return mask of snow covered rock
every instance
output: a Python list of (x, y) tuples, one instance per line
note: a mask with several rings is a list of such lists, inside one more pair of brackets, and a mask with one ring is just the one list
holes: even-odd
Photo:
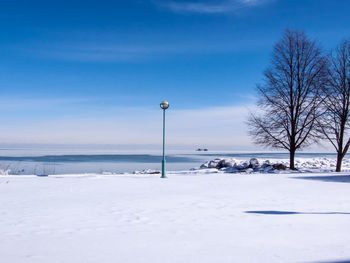
[(254, 172), (254, 169), (250, 168), (249, 168), (244, 171), (244, 172), (249, 174)]
[(9, 169), (3, 170), (5, 169), (0, 169), (0, 175), (9, 175), (10, 171)]
[(159, 170), (145, 169), (141, 171), (134, 171), (133, 174), (160, 174), (161, 172)]
[(208, 164), (208, 168), (218, 168), (219, 164), (221, 160), (222, 159), (216, 158), (218, 159), (215, 159), (209, 162)]
[(259, 167), (259, 163), (258, 159), (254, 158), (251, 158), (249, 162), (250, 163), (250, 167), (254, 169)]
[[(199, 167), (202, 169), (208, 169), (208, 168), (219, 171), (217, 172), (232, 173), (279, 173), (282, 171), (289, 171), (289, 164), (288, 160), (284, 159), (273, 159), (272, 161), (268, 160), (263, 161), (256, 158), (251, 158), (249, 161), (239, 160), (231, 158), (217, 158), (207, 162)], [(336, 158), (324, 158), (299, 158), (295, 160), (295, 165), (299, 172), (311, 171), (315, 172), (334, 171), (336, 163)], [(350, 159), (343, 159), (343, 171), (350, 171)]]
[(235, 168), (239, 170), (243, 170), (248, 169), (250, 164), (247, 162), (242, 162), (240, 163), (235, 165)]
[(219, 162), (219, 168), (231, 168), (235, 167), (235, 166), (237, 162), (235, 159), (223, 159), (223, 160)]
[(209, 169), (207, 168), (216, 169), (221, 172), (230, 173), (251, 173), (255, 172), (266, 173), (272, 173), (276, 171), (282, 170), (286, 170), (287, 166), (281, 161), (273, 164), (268, 160), (265, 160), (261, 165), (257, 158), (252, 158), (248, 161), (239, 161), (235, 159), (231, 158), (217, 158), (207, 162), (201, 165), (199, 169)]
[(272, 165), (270, 161), (271, 160), (266, 160), (262, 163), (261, 168), (263, 168), (264, 169), (268, 167), (271, 167)]
[(235, 159), (224, 159), (216, 158), (216, 159), (209, 161), (205, 163), (200, 166), (201, 169), (212, 168), (220, 169), (225, 168), (234, 168), (237, 162)]

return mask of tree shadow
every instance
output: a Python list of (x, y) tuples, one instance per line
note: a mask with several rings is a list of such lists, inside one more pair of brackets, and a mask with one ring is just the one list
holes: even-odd
[(346, 183), (350, 183), (350, 175), (336, 175), (332, 176), (312, 176), (296, 177), (292, 177), (290, 178), (297, 179), (312, 180), (328, 182), (337, 182)]
[(257, 214), (274, 215), (287, 215), (304, 214), (308, 214), (325, 215), (332, 215), (336, 214), (343, 215), (350, 215), (350, 213), (344, 212), (304, 212), (286, 211), (282, 211), (266, 210), (263, 210), (259, 211), (245, 211), (245, 213), (253, 214)]
[(323, 261), (313, 262), (316, 263), (350, 263), (350, 260), (336, 260), (332, 261)]

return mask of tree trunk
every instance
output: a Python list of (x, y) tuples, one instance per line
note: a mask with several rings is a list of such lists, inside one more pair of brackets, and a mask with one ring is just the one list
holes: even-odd
[(338, 152), (337, 157), (336, 172), (341, 172), (342, 161), (343, 157), (341, 153), (339, 153)]
[(296, 150), (292, 149), (290, 151), (290, 169), (292, 170), (296, 170), (295, 165), (295, 151)]

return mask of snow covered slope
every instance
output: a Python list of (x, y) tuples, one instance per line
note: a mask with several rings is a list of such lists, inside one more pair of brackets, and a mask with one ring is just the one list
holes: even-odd
[(168, 174), (169, 179), (160, 179), (158, 175), (76, 175), (40, 177), (30, 176), (0, 176), (0, 238), (0, 262), (22, 263), (103, 262), (254, 262), (333, 262), (339, 260), (350, 260), (350, 175), (343, 175), (339, 177), (328, 174), (205, 174), (187, 173)]

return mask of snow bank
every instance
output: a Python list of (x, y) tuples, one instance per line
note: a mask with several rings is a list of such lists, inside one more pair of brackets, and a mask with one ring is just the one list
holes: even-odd
[[(216, 158), (205, 163), (200, 166), (200, 169), (216, 169), (223, 172), (232, 173), (236, 173), (240, 172), (249, 173), (255, 172), (262, 173), (280, 173), (281, 171), (288, 172), (292, 171), (288, 169), (289, 165), (289, 161), (284, 159), (276, 160), (259, 160), (256, 158), (251, 158), (249, 161), (239, 160), (232, 158)], [(306, 171), (311, 172), (309, 171), (321, 172), (323, 171), (328, 172), (334, 170), (336, 163), (336, 159), (324, 158), (312, 158), (308, 159), (304, 158), (296, 159), (295, 164), (296, 168), (301, 172)], [(343, 159), (343, 170), (350, 170), (350, 159)]]

